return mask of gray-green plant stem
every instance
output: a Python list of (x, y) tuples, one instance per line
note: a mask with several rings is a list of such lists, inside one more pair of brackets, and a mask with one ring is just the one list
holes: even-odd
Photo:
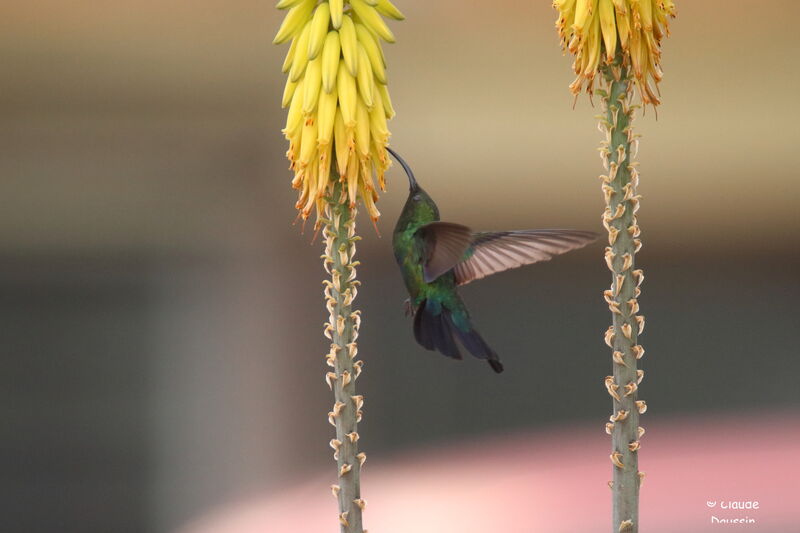
[(636, 193), (638, 175), (631, 148), (638, 142), (631, 128), (635, 107), (631, 105), (633, 83), (627, 66), (622, 63), (622, 54), (618, 53), (614, 62), (601, 68), (604, 84), (603, 90), (597, 92), (602, 97), (604, 114), (600, 117), (600, 125), (607, 135), (600, 152), (609, 175), (601, 176), (606, 208), (602, 220), (608, 232), (609, 244), (605, 252), (606, 262), (612, 273), (612, 286), (603, 294), (612, 313), (613, 323), (606, 334), (606, 341), (612, 350), (613, 375), (606, 377), (605, 385), (613, 400), (613, 411), (606, 429), (612, 438), (612, 467), (613, 533), (636, 533), (639, 529), (639, 490), (644, 475), (638, 471), (638, 452), (643, 429), (639, 427), (639, 415), (645, 412), (646, 404), (638, 399), (638, 386), (644, 374), (636, 366), (644, 351), (637, 341), (644, 327), (644, 317), (638, 315), (638, 300), (643, 273), (635, 268), (635, 255), (641, 246), (636, 216), (639, 206), (639, 197)]
[(360, 470), (366, 457), (364, 453), (358, 451), (358, 439), (357, 425), (362, 415), (363, 397), (356, 394), (355, 383), (361, 372), (362, 361), (356, 361), (358, 332), (360, 323), (360, 311), (354, 311), (352, 305), (357, 293), (356, 267), (359, 263), (353, 259), (356, 252), (355, 209), (350, 208), (334, 168), (331, 178), (337, 181), (331, 197), (327, 199), (323, 232), (325, 243), (324, 265), (332, 279), (324, 281), (326, 304), (330, 317), (325, 329), (325, 334), (331, 341), (330, 350), (325, 360), (334, 370), (326, 374), (326, 380), (334, 393), (335, 401), (332, 411), (328, 413), (329, 422), (336, 428), (336, 437), (330, 442), (338, 468), (338, 482), (331, 487), (334, 495), (338, 500), (341, 533), (363, 533), (362, 522), (362, 513), (365, 503), (360, 494)]

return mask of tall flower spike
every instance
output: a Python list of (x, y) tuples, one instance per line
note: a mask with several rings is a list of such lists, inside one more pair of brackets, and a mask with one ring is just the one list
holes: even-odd
[(612, 324), (604, 338), (611, 350), (613, 375), (607, 377), (605, 383), (612, 400), (613, 413), (606, 428), (612, 439), (613, 480), (610, 484), (612, 491), (612, 531), (638, 533), (639, 492), (641, 477), (638, 471), (639, 439), (643, 433), (639, 425), (639, 417), (647, 411), (646, 403), (638, 398), (639, 385), (644, 375), (637, 365), (645, 350), (637, 341), (644, 328), (644, 318), (639, 313), (640, 285), (644, 277), (641, 269), (636, 269), (636, 255), (642, 246), (641, 235), (636, 216), (640, 206), (640, 196), (636, 193), (639, 177), (635, 158), (639, 140), (632, 127), (635, 109), (633, 93), (635, 87), (643, 104), (659, 105), (658, 84), (662, 77), (660, 68), (661, 40), (668, 32), (668, 19), (676, 14), (672, 0), (555, 0), (554, 7), (560, 12), (556, 25), (563, 48), (573, 54), (576, 78), (569, 88), (577, 96), (584, 88), (591, 95), (598, 79), (601, 86), (596, 92), (601, 97), (603, 110), (598, 126), (604, 137), (600, 152), (607, 175), (601, 176), (601, 189), (606, 206), (601, 220), (609, 236), (605, 256), (606, 265), (611, 272), (611, 287), (603, 293), (612, 315)]
[(375, 204), (379, 196), (376, 188), (385, 189), (384, 173), (391, 163), (385, 151), (390, 136), (387, 122), (394, 114), (387, 86), (386, 64), (380, 41), (394, 42), (394, 36), (381, 15), (400, 20), (404, 15), (388, 0), (279, 0), (277, 8), (289, 10), (273, 42), (280, 43), (292, 40), (281, 70), (288, 75), (281, 104), (288, 109), (284, 133), (289, 143), (287, 154), (294, 176), (290, 184), (300, 192), (296, 206), (304, 222), (315, 211), (317, 218), (315, 229), (322, 232), (325, 244), (323, 267), (331, 279), (323, 281), (325, 306), (330, 316), (322, 332), (330, 341), (330, 350), (324, 359), (333, 370), (324, 376), (335, 397), (333, 408), (328, 414), (328, 422), (335, 427), (336, 435), (330, 442), (337, 465), (337, 483), (331, 490), (338, 501), (340, 533), (363, 533), (362, 518), (364, 503), (360, 491), (360, 470), (367, 456), (359, 450), (358, 424), (362, 417), (363, 396), (356, 394), (355, 383), (362, 371), (363, 361), (357, 359), (357, 339), (362, 318), (353, 305), (360, 283), (357, 279), (355, 219), (357, 203), (362, 202), (374, 223), (380, 215)]
[(275, 38), (274, 43), (292, 41), (282, 68), (288, 74), (281, 104), (288, 109), (284, 134), (289, 143), (287, 157), (294, 174), (291, 185), (300, 192), (296, 206), (303, 221), (316, 211), (316, 229), (320, 226), (325, 197), (332, 196), (336, 181), (344, 184), (343, 190), (351, 209), (361, 200), (374, 223), (380, 214), (376, 206), (378, 188), (385, 190), (384, 175), (391, 163), (385, 150), (390, 134), (386, 123), (394, 114), (388, 90), (385, 59), (380, 40), (394, 43), (395, 37), (380, 15), (400, 20), (405, 17), (390, 1), (343, 0), (281, 0), (276, 7), (289, 10)]
[(577, 77), (570, 86), (571, 93), (578, 95), (584, 87), (589, 94), (593, 93), (595, 77), (599, 72), (601, 64), (609, 64), (614, 60), (617, 50), (621, 48), (625, 61), (625, 66), (630, 66), (637, 87), (643, 103), (657, 106), (660, 102), (658, 95), (658, 84), (663, 77), (660, 66), (662, 37), (669, 35), (669, 18), (675, 17), (676, 9), (673, 0), (555, 0), (553, 5), (560, 12), (556, 24), (563, 50), (569, 50), (575, 57), (573, 67)]

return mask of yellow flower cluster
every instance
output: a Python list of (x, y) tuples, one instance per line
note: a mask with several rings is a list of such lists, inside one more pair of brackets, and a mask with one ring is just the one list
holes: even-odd
[[(587, 93), (592, 94), (594, 78), (601, 60), (612, 62), (619, 45), (622, 49), (624, 63), (631, 65), (634, 77), (644, 104), (658, 105), (657, 86), (662, 77), (660, 66), (660, 41), (668, 32), (668, 17), (675, 17), (675, 6), (672, 0), (554, 0), (554, 7), (560, 12), (556, 24), (563, 47), (576, 56), (573, 66), (577, 77), (570, 86), (571, 93), (578, 95), (586, 82)], [(655, 87), (651, 86), (651, 79)]]
[(373, 175), (383, 191), (385, 187), (384, 174), (390, 164), (385, 148), (389, 137), (387, 122), (394, 114), (387, 87), (386, 66), (380, 40), (392, 43), (396, 39), (380, 15), (400, 20), (404, 18), (401, 12), (387, 0), (280, 0), (276, 7), (289, 10), (273, 42), (278, 44), (292, 40), (282, 70), (288, 74), (282, 104), (288, 111), (286, 126), (283, 132), (289, 141), (288, 159), (294, 172), (292, 186), (300, 191), (297, 206), (304, 221), (316, 207), (318, 219), (324, 208), (325, 196), (332, 193), (335, 180), (330, 178), (334, 163), (352, 208), (360, 197), (374, 222), (380, 216), (375, 204), (378, 198)]

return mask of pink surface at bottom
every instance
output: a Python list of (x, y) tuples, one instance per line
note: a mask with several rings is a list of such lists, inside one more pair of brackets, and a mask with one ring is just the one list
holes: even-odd
[[(611, 476), (610, 441), (600, 424), (486, 438), (407, 453), (386, 462), (370, 457), (362, 474), (362, 494), (368, 503), (364, 516), (365, 527), (374, 533), (492, 532), (515, 533), (611, 532), (610, 514), (611, 492), (607, 484)], [(710, 415), (703, 418), (661, 419), (645, 417), (647, 432), (642, 439), (639, 468), (647, 474), (641, 492), (640, 531), (650, 533), (704, 533), (728, 531), (787, 533), (800, 533), (800, 453), (800, 416), (795, 414), (767, 417), (754, 412), (737, 417)], [(324, 476), (277, 494), (268, 495), (216, 511), (186, 527), (185, 533), (339, 532), (336, 502), (327, 487), (337, 481), (331, 476)], [(737, 504), (758, 509), (730, 509)]]

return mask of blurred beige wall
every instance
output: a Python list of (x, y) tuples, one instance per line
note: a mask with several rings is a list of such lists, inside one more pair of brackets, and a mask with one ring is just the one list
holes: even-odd
[[(277, 104), (284, 80), (278, 67), (286, 48), (270, 45), (280, 14), (267, 2), (165, 1), (161, 2), (19, 2), (5, 6), (0, 24), (0, 59), (5, 69), (0, 83), (2, 196), (6, 205), (0, 212), (0, 249), (150, 247), (169, 249), (229, 245), (231, 232), (243, 237), (261, 220), (260, 209), (285, 210), (284, 144), (277, 131), (284, 116)], [(574, 112), (566, 86), (571, 80), (569, 61), (558, 49), (549, 2), (446, 2), (400, 2), (408, 20), (395, 26), (399, 44), (387, 46), (391, 87), (398, 114), (392, 125), (393, 145), (410, 159), (430, 190), (441, 195), (458, 185), (460, 202), (442, 206), (446, 214), (480, 223), (599, 226), (599, 162), (594, 153), (599, 140), (588, 99), (581, 96)], [(771, 3), (714, 1), (681, 2), (672, 37), (665, 44), (663, 101), (657, 122), (652, 111), (636, 123), (642, 135), (642, 225), (652, 248), (777, 249), (798, 244), (798, 219), (794, 207), (800, 198), (796, 147), (800, 138), (800, 107), (792, 97), (800, 80), (793, 23), (800, 11), (798, 3), (786, 0)], [(206, 178), (180, 168), (168, 178), (130, 157), (134, 151), (161, 151), (168, 160), (171, 140), (197, 134), (210, 143), (226, 143), (244, 130), (261, 134), (262, 144), (242, 149), (263, 159), (264, 172), (233, 188), (221, 174)], [(395, 180), (381, 205), (386, 213), (395, 213), (405, 188)], [(104, 147), (114, 136), (138, 138), (136, 145)], [(107, 155), (102, 162), (86, 160), (98, 151)], [(221, 219), (228, 228), (234, 219), (237, 232), (220, 230)], [(193, 202), (180, 201), (187, 189), (196, 197)]]

